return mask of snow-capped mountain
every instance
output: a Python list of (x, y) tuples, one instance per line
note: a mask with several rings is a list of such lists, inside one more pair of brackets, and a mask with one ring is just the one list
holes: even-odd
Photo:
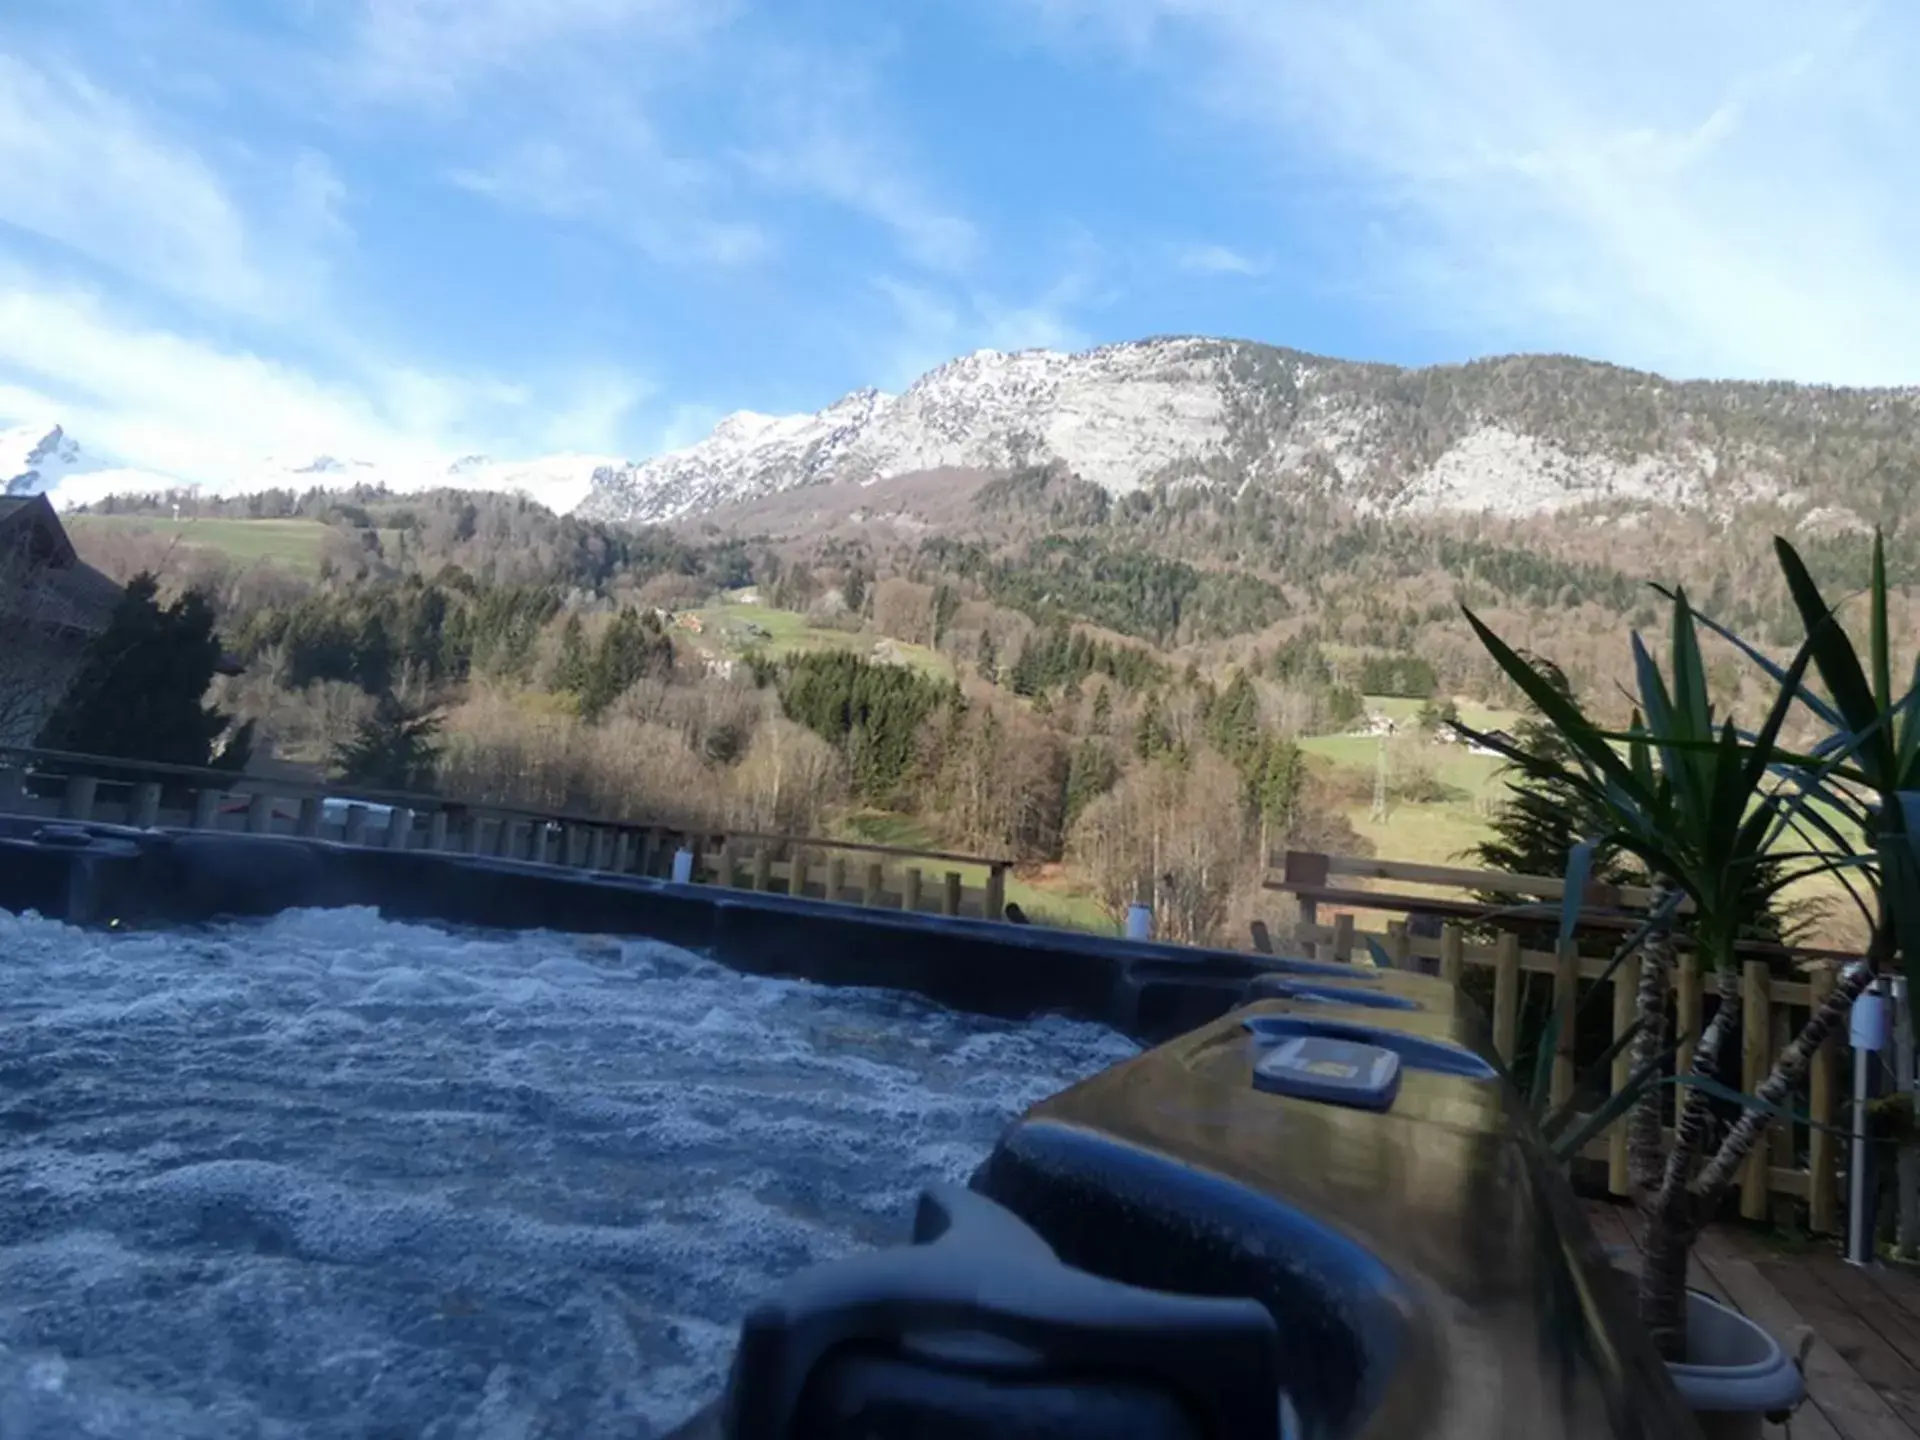
[(611, 520), (660, 521), (826, 481), (867, 483), (897, 475), (946, 469), (997, 470), (1055, 461), (1116, 495), (1161, 482), (1207, 479), (1324, 494), (1372, 513), (1466, 511), (1522, 516), (1606, 501), (1635, 506), (1729, 504), (1783, 496), (1799, 482), (1804, 435), (1888, 403), (1914, 408), (1920, 391), (1855, 391), (1732, 382), (1675, 382), (1598, 363), (1546, 356), (1512, 357), (1418, 370), (1341, 361), (1249, 342), (1175, 337), (1107, 346), (1082, 353), (981, 351), (946, 363), (895, 396), (864, 389), (811, 416), (732, 415), (699, 443), (601, 476), (582, 513)]
[(356, 485), (379, 485), (400, 493), (446, 488), (525, 495), (560, 514), (573, 510), (602, 481), (631, 463), (620, 458), (568, 453), (521, 461), (498, 461), (482, 455), (466, 456), (447, 465), (433, 462), (386, 463), (329, 456), (263, 460), (257, 469), (222, 484), (200, 484), (164, 472), (104, 464), (90, 455), (58, 425), (26, 425), (0, 430), (0, 495), (45, 494), (60, 508), (96, 503), (110, 496), (192, 490), (224, 494), (249, 494), (271, 489), (346, 489)]
[(28, 495), (51, 491), (81, 468), (79, 446), (57, 425), (30, 425), (0, 429), (0, 495)]
[[(1210, 481), (1328, 498), (1367, 513), (1484, 512), (1511, 517), (1602, 505), (1611, 513), (1665, 506), (1704, 507), (1723, 514), (1752, 501), (1844, 509), (1843, 526), (1862, 524), (1869, 478), (1903, 466), (1920, 475), (1920, 388), (1861, 390), (1746, 382), (1684, 382), (1563, 356), (1517, 356), (1417, 369), (1349, 362), (1244, 341), (1166, 337), (1073, 353), (977, 351), (936, 368), (896, 395), (863, 388), (810, 415), (731, 414), (698, 443), (639, 462), (591, 454), (385, 462), (324, 456), (274, 460), (215, 488), (224, 493), (378, 484), (397, 491), (449, 488), (522, 493), (556, 511), (621, 522), (663, 521), (749, 503), (818, 483), (856, 484), (935, 472), (992, 472), (1056, 462), (1115, 495), (1163, 483)], [(181, 484), (165, 475), (95, 466), (58, 426), (0, 431), (0, 487), (51, 493), (61, 506)]]

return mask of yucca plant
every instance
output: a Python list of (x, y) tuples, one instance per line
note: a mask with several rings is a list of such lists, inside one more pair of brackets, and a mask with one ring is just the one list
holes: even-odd
[[(1781, 673), (1778, 693), (1758, 731), (1750, 736), (1712, 710), (1694, 611), (1682, 591), (1675, 592), (1666, 674), (1637, 633), (1632, 638), (1639, 701), (1625, 734), (1611, 734), (1472, 613), (1465, 616), (1492, 657), (1563, 736), (1578, 765), (1571, 779), (1598, 831), (1571, 857), (1568, 876), (1569, 916), (1585, 886), (1585, 860), (1597, 844), (1638, 857), (1663, 893), (1639, 942), (1642, 965), (1636, 1004), (1631, 1082), (1586, 1122), (1559, 1135), (1559, 1148), (1569, 1154), (1624, 1114), (1628, 1126), (1630, 1191), (1644, 1223), (1644, 1259), (1637, 1308), (1663, 1356), (1686, 1358), (1686, 1275), (1691, 1248), (1813, 1055), (1872, 977), (1865, 965), (1848, 970), (1752, 1096), (1738, 1096), (1743, 1114), (1713, 1145), (1712, 1099), (1730, 1095), (1715, 1079), (1721, 1055), (1739, 1018), (1737, 944), (1758, 906), (1808, 873), (1832, 864), (1832, 856), (1804, 853), (1784, 865), (1782, 843), (1809, 807), (1808, 792), (1781, 783), (1777, 742), (1815, 655), (1811, 638)], [(1673, 1140), (1664, 1140), (1665, 1067), (1674, 1049), (1665, 1011), (1678, 927), (1714, 978), (1720, 1004), (1695, 1045), (1690, 1074), (1680, 1076)], [(1475, 736), (1523, 768), (1537, 762), (1516, 748)]]
[[(1790, 673), (1726, 627), (1704, 616), (1701, 622), (1745, 653), (1786, 693), (1804, 705), (1829, 732), (1805, 755), (1781, 755), (1776, 761), (1811, 800), (1795, 817), (1800, 828), (1838, 857), (1860, 850), (1871, 863), (1860, 867), (1871, 887), (1869, 960), (1879, 969), (1888, 968), (1899, 955), (1907, 970), (1909, 1003), (1920, 1012), (1920, 889), (1915, 843), (1920, 837), (1920, 657), (1916, 657), (1906, 689), (1896, 695), (1893, 686), (1888, 578), (1883, 535), (1875, 533), (1867, 594), (1868, 654), (1865, 662), (1794, 547), (1782, 537), (1774, 540), (1776, 556), (1807, 633), (1807, 647), (1826, 694), (1817, 693), (1802, 673)], [(1824, 805), (1856, 832), (1852, 840), (1822, 814)], [(1831, 868), (1845, 880), (1847, 865), (1840, 861)]]

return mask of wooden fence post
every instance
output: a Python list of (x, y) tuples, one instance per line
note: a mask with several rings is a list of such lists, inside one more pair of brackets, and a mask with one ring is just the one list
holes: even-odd
[(445, 809), (437, 809), (430, 815), (426, 846), (428, 850), (436, 852), (447, 850), (449, 830), (449, 818)]
[(638, 874), (650, 877), (655, 873), (661, 841), (661, 834), (657, 828), (650, 827), (644, 832), (641, 842)]
[(295, 827), (296, 835), (309, 838), (317, 837), (319, 833), (322, 813), (321, 796), (307, 795), (300, 798)]
[(874, 861), (867, 864), (863, 894), (863, 903), (868, 906), (880, 906), (884, 892), (884, 871), (881, 862)]
[(1387, 926), (1387, 939), (1384, 946), (1394, 969), (1404, 972), (1413, 970), (1411, 938), (1406, 920), (1390, 920)]
[(846, 884), (846, 862), (843, 856), (836, 855), (830, 858), (828, 867), (827, 900), (838, 902), (842, 899)]
[(807, 898), (809, 860), (806, 852), (802, 849), (796, 849), (789, 863), (788, 895), (797, 898)]
[(390, 808), (386, 833), (386, 848), (394, 850), (405, 850), (409, 846), (413, 825), (414, 813), (410, 807), (396, 806)]
[(498, 858), (517, 858), (516, 834), (517, 822), (507, 815), (499, 818), (495, 839), (495, 853)]
[(1353, 963), (1354, 932), (1355, 928), (1353, 915), (1349, 912), (1344, 912), (1335, 916), (1333, 948), (1335, 961), (1342, 963)]
[(962, 888), (962, 878), (959, 871), (947, 871), (944, 877), (944, 891), (942, 899), (942, 914), (951, 917), (958, 917), (961, 912)]
[(922, 870), (918, 867), (909, 867), (905, 872), (905, 886), (903, 898), (903, 908), (910, 912), (917, 912), (922, 909), (924, 879)]
[(554, 864), (554, 853), (558, 842), (553, 823), (545, 820), (534, 821), (533, 859), (542, 864)]
[[(1703, 993), (1699, 958), (1696, 952), (1689, 950), (1679, 956), (1675, 974), (1676, 1035), (1679, 1041), (1676, 1051), (1676, 1074), (1691, 1074), (1694, 1051), (1701, 1034), (1703, 1015)], [(1677, 1117), (1680, 1097), (1677, 1086), (1674, 1106)]]
[[(1612, 1037), (1617, 1040), (1631, 1029), (1636, 1017), (1641, 961), (1639, 955), (1631, 955), (1618, 966), (1612, 978)], [(1628, 1123), (1623, 1119), (1610, 1127), (1608, 1139), (1608, 1188), (1612, 1195), (1623, 1197), (1630, 1193), (1628, 1155)], [(1629, 1045), (1614, 1057), (1611, 1065), (1610, 1092), (1618, 1094), (1628, 1089), (1633, 1069), (1633, 1047)]]
[(1442, 930), (1441, 979), (1458, 988), (1464, 976), (1464, 935), (1458, 924), (1446, 923)]
[(1549, 1082), (1549, 1102), (1556, 1106), (1564, 1105), (1572, 1099), (1576, 1081), (1575, 1050), (1579, 986), (1579, 954), (1576, 940), (1569, 938), (1556, 942), (1553, 1003), (1558, 1020), (1555, 1048)]
[(249, 797), (245, 820), (245, 831), (250, 834), (265, 834), (271, 832), (273, 800), (271, 796), (262, 792), (257, 792)]
[(766, 892), (771, 889), (772, 877), (772, 862), (770, 849), (764, 844), (757, 847), (755, 852), (752, 887), (756, 892)]
[(1004, 919), (1006, 902), (1006, 868), (1004, 864), (996, 863), (989, 868), (986, 887), (985, 906), (986, 918), (994, 920)]
[(633, 836), (629, 831), (622, 829), (614, 833), (611, 867), (615, 873), (626, 874), (630, 872), (633, 855)]
[(366, 806), (359, 804), (348, 804), (343, 829), (343, 839), (345, 844), (356, 845), (364, 844), (369, 817), (369, 812)]
[[(1763, 1083), (1770, 1067), (1771, 1038), (1768, 967), (1763, 960), (1747, 960), (1742, 967), (1742, 1090), (1750, 1096)], [(1740, 1188), (1742, 1217), (1751, 1220), (1764, 1220), (1768, 1212), (1768, 1170), (1771, 1152), (1764, 1138), (1755, 1147), (1742, 1168)]]
[(218, 827), (219, 807), (224, 792), (216, 789), (202, 788), (195, 791), (192, 821), (192, 827), (196, 829), (213, 829)]
[[(1809, 1067), (1809, 1229), (1816, 1234), (1831, 1234), (1835, 1229), (1837, 1198), (1837, 1152), (1831, 1127), (1835, 1118), (1835, 1061), (1837, 1050), (1835, 1035), (1830, 1034), (1813, 1056)], [(1809, 968), (1808, 979), (1811, 1006), (1817, 1010), (1829, 997), (1835, 981), (1834, 966), (1824, 963)]]
[(1496, 943), (1493, 1030), (1495, 1048), (1503, 1063), (1511, 1066), (1514, 1061), (1517, 1041), (1520, 967), (1520, 945), (1518, 936), (1509, 932), (1500, 935)]
[(85, 822), (92, 818), (98, 782), (93, 776), (68, 776), (65, 781), (60, 814), (63, 819)]
[[(129, 817), (129, 824), (137, 828), (155, 828), (158, 823), (162, 788), (158, 782), (142, 782), (135, 785)], [(0, 810), (4, 810), (4, 805), (0, 803)]]
[(17, 766), (0, 767), (0, 813), (25, 813), (25, 777), (24, 768)]

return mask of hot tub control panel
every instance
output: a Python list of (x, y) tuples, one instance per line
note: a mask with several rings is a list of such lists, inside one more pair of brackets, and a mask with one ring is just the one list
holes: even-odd
[(1400, 1056), (1392, 1050), (1351, 1040), (1304, 1034), (1287, 1039), (1270, 1049), (1253, 1067), (1252, 1080), (1256, 1089), (1291, 1097), (1376, 1111), (1390, 1110), (1398, 1092), (1401, 1072)]

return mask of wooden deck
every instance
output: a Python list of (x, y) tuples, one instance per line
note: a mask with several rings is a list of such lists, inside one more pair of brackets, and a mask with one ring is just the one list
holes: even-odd
[[(1863, 1269), (1845, 1264), (1832, 1242), (1810, 1241), (1795, 1250), (1775, 1245), (1749, 1231), (1718, 1227), (1702, 1236), (1695, 1249), (1691, 1284), (1759, 1322), (1791, 1351), (1808, 1329), (1815, 1337), (1804, 1364), (1809, 1398), (1787, 1427), (1768, 1427), (1767, 1435), (1785, 1440), (1920, 1440), (1920, 1271), (1884, 1265)], [(1587, 1207), (1600, 1243), (1637, 1257), (1637, 1220), (1629, 1207), (1591, 1201)]]

